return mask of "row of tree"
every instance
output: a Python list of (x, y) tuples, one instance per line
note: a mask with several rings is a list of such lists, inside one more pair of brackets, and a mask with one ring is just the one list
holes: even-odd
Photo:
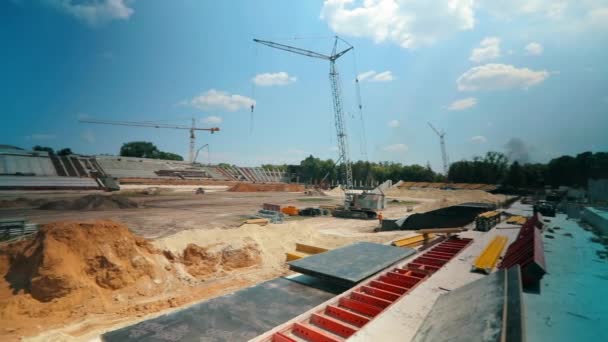
[(45, 146), (44, 146), (37, 145), (32, 148), (33, 151), (38, 151), (47, 152), (52, 155), (65, 156), (73, 154), (73, 153), (70, 148), (65, 148), (61, 149), (56, 152), (55, 152), (53, 148)]
[(139, 141), (129, 142), (123, 144), (120, 150), (120, 156), (131, 157), (146, 158), (157, 159), (172, 160), (183, 161), (183, 157), (177, 154), (169, 152), (160, 151), (153, 143), (149, 142)]
[[(574, 157), (570, 156), (563, 156), (553, 159), (546, 164), (510, 162), (506, 155), (500, 152), (490, 151), (485, 156), (451, 163), (447, 177), (436, 173), (429, 166), (413, 165), (404, 165), (400, 163), (388, 162), (370, 162), (358, 161), (352, 164), (353, 176), (355, 180), (364, 182), (377, 181), (382, 182), (386, 180), (398, 181), (439, 182), (500, 184), (508, 188), (541, 188), (548, 185), (555, 187), (562, 185), (568, 186), (585, 187), (589, 178), (597, 179), (602, 178), (608, 178), (608, 152), (584, 152)], [(296, 165), (261, 165), (265, 168), (279, 169), (292, 175), (301, 182), (310, 183), (317, 183), (335, 180), (343, 181), (343, 170), (332, 159), (322, 160), (311, 155)]]
[[(367, 183), (374, 181), (396, 180), (405, 179), (412, 181), (428, 182), (445, 180), (443, 176), (434, 172), (429, 165), (425, 166), (417, 165), (404, 165), (400, 163), (390, 162), (377, 162), (357, 161), (352, 164), (353, 179)], [(301, 161), (299, 165), (274, 165), (268, 164), (262, 165), (263, 168), (270, 169), (278, 169), (284, 171), (298, 179), (300, 182), (309, 183), (318, 183), (334, 181), (343, 182), (343, 178), (344, 173), (342, 165), (338, 165), (331, 159), (322, 160), (311, 155)]]
[(505, 156), (496, 152), (488, 152), (484, 158), (475, 158), (471, 161), (461, 161), (453, 163), (449, 168), (448, 179), (454, 182), (502, 184), (514, 188), (537, 188), (549, 185), (555, 187), (562, 185), (567, 186), (586, 187), (588, 179), (608, 178), (608, 152), (584, 152), (574, 157), (570, 156), (563, 156), (550, 160), (547, 164), (537, 163), (529, 163), (521, 164), (516, 161), (510, 164)]
[[(120, 150), (120, 156), (144, 158), (159, 159), (183, 161), (183, 157), (177, 154), (161, 151), (151, 142), (136, 141), (134, 142), (124, 143)], [(43, 151), (53, 155), (64, 156), (74, 154), (70, 148), (64, 148), (55, 152), (53, 148), (46, 146), (37, 145), (32, 148), (35, 151)]]

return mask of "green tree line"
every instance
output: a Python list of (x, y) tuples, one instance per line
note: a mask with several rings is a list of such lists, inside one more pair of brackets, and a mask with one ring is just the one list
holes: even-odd
[[(589, 178), (608, 178), (608, 152), (586, 152), (578, 154), (574, 157), (565, 155), (551, 160), (547, 163), (520, 163), (516, 161), (511, 162), (504, 153), (489, 151), (482, 157), (475, 157), (470, 160), (457, 161), (451, 164), (447, 177), (432, 170), (429, 165), (405, 165), (393, 162), (375, 162), (357, 161), (352, 164), (353, 177), (357, 182), (362, 181), (366, 183), (372, 181), (382, 182), (386, 180), (399, 181), (438, 182), (500, 184), (508, 188), (538, 188), (548, 186), (556, 187), (561, 185), (585, 187)], [(316, 183), (333, 180), (343, 181), (343, 170), (331, 159), (324, 160), (310, 155), (297, 165), (276, 165), (266, 164), (261, 167), (283, 170), (303, 183)]]
[(527, 163), (521, 164), (516, 161), (510, 163), (504, 154), (497, 152), (488, 152), (485, 157), (477, 157), (470, 161), (459, 161), (450, 165), (448, 177), (451, 182), (502, 184), (508, 187), (517, 188), (537, 188), (547, 186), (557, 187), (561, 185), (565, 186), (586, 187), (588, 179), (608, 178), (608, 152), (588, 152), (580, 153), (574, 157), (565, 155), (551, 160), (547, 163)]

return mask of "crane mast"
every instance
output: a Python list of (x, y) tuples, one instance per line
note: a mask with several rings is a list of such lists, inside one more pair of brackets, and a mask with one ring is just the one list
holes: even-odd
[(85, 123), (101, 124), (112, 125), (127, 126), (142, 127), (159, 128), (180, 129), (189, 130), (190, 141), (189, 148), (189, 162), (192, 163), (194, 162), (194, 153), (196, 141), (195, 131), (208, 131), (213, 134), (215, 132), (221, 130), (217, 127), (207, 128), (203, 128), (195, 127), (195, 120), (196, 119), (192, 118), (191, 126), (176, 125), (151, 123), (143, 122), (121, 121), (93, 120), (94, 119), (80, 120), (78, 122)]
[(446, 150), (445, 141), (445, 133), (446, 132), (437, 130), (430, 122), (427, 122), (428, 124), (439, 137), (440, 138), (441, 154), (442, 152), (443, 171), (444, 173), (447, 177), (449, 167), (448, 163), (448, 159)]
[[(295, 47), (269, 41), (253, 39), (253, 41), (270, 47), (314, 58), (326, 60), (330, 63), (329, 75), (334, 113), (334, 123), (336, 132), (339, 155), (338, 161), (342, 162), (344, 169), (345, 190), (349, 190), (353, 188), (352, 167), (349, 152), (349, 148), (344, 117), (344, 113), (342, 103), (342, 94), (339, 73), (336, 66), (336, 60), (354, 48), (336, 35), (331, 55), (327, 55)], [(348, 48), (340, 52), (337, 52), (338, 40), (348, 44)]]

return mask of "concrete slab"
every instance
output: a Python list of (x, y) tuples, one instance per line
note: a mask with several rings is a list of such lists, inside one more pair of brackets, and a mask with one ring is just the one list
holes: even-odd
[(300, 284), (284, 278), (278, 278), (226, 295), (193, 305), (185, 309), (104, 334), (101, 340), (110, 342), (119, 341), (211, 341), (217, 342), (226, 341), (244, 341), (252, 338), (308, 310), (333, 297), (331, 293)]
[(329, 280), (340, 286), (353, 286), (372, 275), (401, 260), (416, 253), (416, 250), (411, 248), (402, 248), (379, 244), (366, 242), (359, 242), (350, 245), (312, 256), (290, 262), (289, 266), (291, 270), (316, 277)]

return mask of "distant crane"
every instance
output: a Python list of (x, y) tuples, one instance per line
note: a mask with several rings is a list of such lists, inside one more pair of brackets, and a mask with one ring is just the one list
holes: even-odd
[(443, 170), (444, 173), (447, 177), (449, 165), (448, 164), (448, 160), (445, 143), (445, 131), (440, 131), (435, 128), (430, 122), (427, 122), (428, 124), (439, 137), (440, 138), (441, 152), (442, 154)]
[[(330, 62), (329, 76), (332, 94), (334, 114), (334, 121), (336, 132), (338, 145), (339, 155), (338, 163), (342, 163), (345, 170), (345, 190), (349, 190), (353, 188), (353, 181), (351, 161), (349, 155), (349, 149), (346, 131), (346, 127), (344, 121), (344, 112), (342, 106), (342, 97), (339, 74), (335, 64), (336, 60), (354, 48), (353, 46), (337, 36), (336, 35), (331, 55), (327, 55), (295, 47), (264, 40), (253, 39), (253, 41), (270, 47), (314, 58), (326, 60)], [(339, 40), (349, 46), (344, 50), (337, 53), (337, 47)]]
[(191, 126), (177, 125), (163, 124), (144, 122), (118, 121), (95, 120), (91, 119), (83, 120), (79, 120), (79, 122), (84, 123), (104, 124), (109, 125), (131, 126), (140, 127), (162, 128), (175, 129), (180, 129), (189, 130), (190, 132), (189, 158), (189, 162), (194, 163), (194, 158), (195, 152), (194, 152), (196, 140), (195, 131), (210, 131), (212, 134), (217, 131), (220, 131), (220, 128), (216, 127), (208, 128), (203, 128), (195, 127), (195, 120), (193, 117), (192, 121)]

